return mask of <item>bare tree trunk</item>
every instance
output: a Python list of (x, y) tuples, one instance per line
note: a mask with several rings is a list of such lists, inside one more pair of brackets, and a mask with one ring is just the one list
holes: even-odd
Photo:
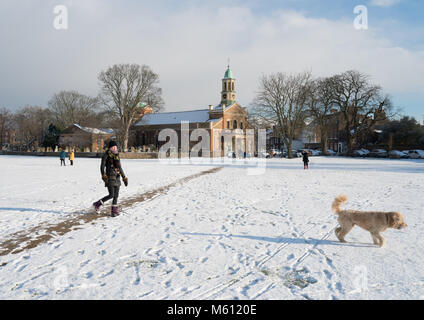
[(328, 143), (327, 138), (328, 140), (328, 135), (327, 130), (325, 126), (323, 126), (321, 130), (321, 147), (323, 156), (328, 154), (327, 149), (328, 151)]
[(129, 135), (130, 127), (131, 126), (127, 125), (124, 131), (123, 140), (123, 151), (126, 152), (128, 151), (128, 147)]
[(346, 138), (347, 150), (348, 155), (352, 153), (352, 140), (351, 131), (349, 126), (347, 122), (345, 130), (346, 134)]
[(393, 147), (393, 137), (394, 135), (392, 131), (390, 134), (389, 132), (388, 147), (389, 148), (388, 152), (391, 152)]
[(290, 138), (288, 140), (287, 146), (288, 158), (291, 159), (293, 158), (292, 152), (293, 150), (293, 140), (294, 139)]
[(9, 111), (5, 108), (1, 108), (3, 109), (0, 109), (0, 149), (1, 149), (3, 145), (5, 132), (8, 128), (9, 123), (11, 120), (11, 115)]

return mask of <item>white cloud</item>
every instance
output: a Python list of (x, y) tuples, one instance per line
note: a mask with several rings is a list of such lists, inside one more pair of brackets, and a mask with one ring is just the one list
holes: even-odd
[[(87, 11), (81, 7), (69, 8), (69, 30), (60, 34), (51, 27), (51, 21), (21, 29), (16, 26), (0, 33), (1, 44), (8, 40), (9, 45), (0, 52), (0, 96), (22, 104), (29, 103), (45, 104), (54, 92), (64, 89), (74, 89), (87, 94), (97, 95), (98, 90), (97, 73), (115, 63), (136, 63), (150, 65), (160, 76), (167, 111), (198, 108), (219, 102), (221, 85), (228, 56), (237, 82), (238, 100), (245, 105), (251, 102), (257, 89), (258, 79), (261, 74), (280, 71), (291, 72), (310, 70), (317, 76), (329, 75), (351, 69), (356, 69), (369, 74), (391, 94), (414, 92), (424, 93), (422, 77), (424, 73), (424, 52), (408, 50), (394, 45), (371, 28), (367, 31), (358, 31), (353, 28), (353, 20), (334, 20), (310, 18), (296, 11), (276, 11), (271, 14), (258, 14), (244, 6), (203, 7), (194, 5), (185, 9), (171, 10), (152, 8), (145, 5), (129, 8), (104, 2), (98, 15), (92, 7)], [(33, 23), (44, 20), (36, 18)], [(17, 14), (25, 15), (20, 9)], [(49, 10), (46, 18), (51, 19)], [(16, 38), (20, 41), (9, 41)]]

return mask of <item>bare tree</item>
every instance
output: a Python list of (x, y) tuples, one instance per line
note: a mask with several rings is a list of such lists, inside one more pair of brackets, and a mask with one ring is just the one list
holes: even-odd
[(282, 72), (260, 77), (260, 83), (259, 90), (253, 102), (256, 115), (261, 118), (270, 125), (274, 126), (278, 136), (282, 138), (287, 147), (288, 153), (288, 157), (292, 158), (292, 146), (295, 135), (299, 129), (304, 125), (305, 114), (311, 78), (310, 72), (305, 72), (293, 75), (287, 75)]
[(16, 130), (17, 134), (16, 139), (21, 149), (27, 150), (32, 149), (41, 145), (43, 138), (44, 132), (48, 127), (51, 122), (51, 115), (50, 110), (35, 106), (27, 106), (14, 114), (13, 120)]
[(372, 127), (377, 121), (381, 121), (390, 117), (393, 115), (393, 108), (389, 97), (382, 94), (382, 89), (379, 85), (375, 85), (370, 82), (369, 76), (357, 71), (348, 71), (341, 74), (331, 77), (334, 97), (334, 102), (338, 107), (343, 116), (345, 124), (345, 134), (347, 145), (348, 153), (352, 153), (354, 139), (359, 137), (363, 131)]
[(78, 124), (85, 126), (95, 125), (101, 122), (96, 120), (97, 118), (96, 111), (99, 106), (99, 99), (87, 96), (74, 91), (61, 91), (50, 99), (48, 103), (50, 109), (53, 115), (55, 124), (58, 128), (63, 129), (74, 124)]
[(334, 102), (334, 95), (331, 78), (322, 78), (316, 80), (311, 83), (309, 92), (308, 105), (308, 109), (309, 113), (312, 117), (320, 133), (322, 153), (325, 155), (327, 154), (328, 146), (328, 133), (329, 117), (331, 114), (331, 110), (335, 107)]
[(158, 86), (159, 80), (159, 76), (155, 73), (146, 65), (140, 66), (136, 64), (122, 64), (115, 65), (100, 73), (98, 77), (101, 85), (101, 99), (107, 110), (115, 116), (120, 122), (120, 126), (117, 135), (121, 137), (124, 151), (128, 150), (128, 141), (131, 127), (139, 114), (141, 109), (147, 106), (158, 112), (163, 106), (162, 91)]
[(6, 134), (6, 132), (10, 127), (12, 116), (11, 112), (7, 109), (5, 108), (1, 108), (0, 111), (0, 150), (4, 143), (4, 139)]

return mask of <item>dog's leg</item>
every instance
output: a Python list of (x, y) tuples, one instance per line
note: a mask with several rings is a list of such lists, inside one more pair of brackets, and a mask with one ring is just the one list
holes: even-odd
[(377, 232), (373, 232), (371, 233), (373, 238), (374, 244), (378, 245), (379, 247), (383, 247), (385, 245), (386, 241), (385, 238), (379, 233)]
[(336, 229), (336, 235), (340, 242), (344, 243), (346, 242), (344, 238), (352, 229), (354, 226), (354, 224), (344, 224), (340, 226), (342, 227)]
[(379, 245), (379, 241), (377, 237), (372, 233), (371, 234), (373, 241), (373, 242), (375, 245)]
[(382, 235), (378, 233), (377, 236), (379, 240), (379, 246), (382, 247), (385, 245), (386, 241), (385, 239)]
[(335, 230), (335, 233), (338, 238), (339, 236), (339, 234), (342, 228), (341, 227), (337, 227)]

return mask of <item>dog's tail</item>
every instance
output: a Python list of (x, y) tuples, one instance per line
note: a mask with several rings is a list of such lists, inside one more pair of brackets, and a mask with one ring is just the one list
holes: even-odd
[(339, 207), (345, 203), (346, 203), (347, 199), (348, 199), (346, 195), (339, 195), (339, 196), (335, 198), (332, 204), (332, 209), (336, 214), (340, 214), (341, 210), (342, 211)]

